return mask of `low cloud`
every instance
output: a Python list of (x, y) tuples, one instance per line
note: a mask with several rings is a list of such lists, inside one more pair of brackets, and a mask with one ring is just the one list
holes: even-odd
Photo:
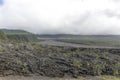
[(120, 34), (120, 5), (120, 1), (118, 0), (4, 0), (3, 6), (2, 4), (0, 7), (0, 28), (19, 29), (23, 29), (34, 33), (43, 34), (118, 34), (116, 35)]

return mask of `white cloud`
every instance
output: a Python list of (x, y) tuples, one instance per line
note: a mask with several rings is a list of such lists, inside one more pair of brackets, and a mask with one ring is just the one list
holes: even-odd
[(120, 4), (119, 0), (4, 0), (4, 5), (0, 7), (0, 27), (12, 28), (16, 28), (23, 29), (36, 33), (54, 33), (81, 34), (120, 34), (120, 10)]

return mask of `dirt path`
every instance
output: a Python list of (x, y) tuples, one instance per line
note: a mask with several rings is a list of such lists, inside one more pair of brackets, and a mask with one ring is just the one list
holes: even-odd
[(44, 41), (40, 41), (40, 44), (44, 45), (48, 45), (61, 46), (65, 46), (76, 47), (89, 48), (101, 48), (114, 49), (120, 49), (120, 47), (115, 47), (101, 46), (92, 46), (79, 44), (72, 43), (68, 43), (59, 41), (51, 40), (46, 40)]

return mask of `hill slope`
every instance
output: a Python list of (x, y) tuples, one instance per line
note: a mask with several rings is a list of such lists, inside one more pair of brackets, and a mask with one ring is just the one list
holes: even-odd
[(5, 32), (0, 31), (0, 40), (7, 40), (7, 36), (3, 33)]
[(6, 35), (9, 40), (22, 41), (37, 41), (37, 37), (33, 34), (29, 32), (22, 30), (11, 30), (5, 29), (1, 29), (2, 32)]

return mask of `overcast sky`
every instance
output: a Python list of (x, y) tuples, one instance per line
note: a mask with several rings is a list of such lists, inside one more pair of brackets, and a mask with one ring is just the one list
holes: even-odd
[(120, 0), (2, 0), (4, 1), (0, 0), (0, 28), (19, 29), (23, 29), (34, 33), (45, 34), (85, 34), (83, 35), (90, 34), (120, 34)]

